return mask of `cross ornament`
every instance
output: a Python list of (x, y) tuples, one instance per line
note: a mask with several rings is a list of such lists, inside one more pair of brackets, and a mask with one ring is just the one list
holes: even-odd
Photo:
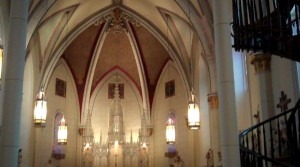
[(284, 112), (288, 110), (288, 105), (291, 101), (291, 99), (286, 97), (288, 96), (283, 92), (285, 91), (281, 91), (281, 95), (279, 99), (279, 102), (276, 106), (276, 107), (281, 109), (281, 112)]
[(259, 104), (257, 108), (257, 113), (252, 116), (256, 119), (258, 125), (258, 123), (260, 123), (259, 109)]

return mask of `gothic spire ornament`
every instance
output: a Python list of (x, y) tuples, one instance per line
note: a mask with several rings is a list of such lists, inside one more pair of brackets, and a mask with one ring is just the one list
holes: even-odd
[(110, 143), (114, 143), (116, 140), (120, 144), (124, 143), (125, 141), (124, 123), (123, 120), (123, 108), (120, 97), (119, 88), (119, 77), (117, 73), (115, 76), (115, 83), (114, 98), (110, 106), (109, 112), (109, 130), (108, 135), (109, 141)]

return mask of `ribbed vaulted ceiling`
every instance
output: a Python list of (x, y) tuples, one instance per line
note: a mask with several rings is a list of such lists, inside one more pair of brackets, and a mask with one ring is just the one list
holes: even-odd
[[(88, 76), (92, 77), (92, 91), (106, 74), (117, 68), (123, 71), (135, 84), (142, 93), (143, 86), (141, 82), (141, 74), (144, 75), (150, 101), (152, 100), (156, 85), (163, 69), (168, 60), (174, 61), (183, 78), (189, 79), (189, 72), (190, 66), (189, 62), (192, 43), (187, 43), (191, 38), (186, 34), (198, 33), (199, 38), (208, 39), (202, 43), (204, 53), (208, 47), (212, 40), (209, 28), (212, 22), (211, 17), (210, 0), (192, 0), (188, 1), (182, 0), (100, 0), (31, 0), (29, 10), (29, 30), (27, 34), (28, 46), (35, 45), (36, 41), (39, 41), (40, 70), (44, 70), (51, 67), (52, 59), (58, 56), (65, 60), (71, 71), (77, 88), (79, 99), (83, 99), (85, 87), (87, 83)], [(122, 31), (115, 34), (111, 27), (120, 23)], [(67, 47), (57, 54), (57, 52), (68, 40)], [(121, 11), (120, 16), (115, 12), (116, 7)], [(88, 75), (93, 66), (93, 76)], [(197, 20), (189, 20), (191, 15)], [(121, 22), (116, 21), (118, 17), (121, 17)], [(192, 21), (195, 26), (195, 27), (190, 26)]]

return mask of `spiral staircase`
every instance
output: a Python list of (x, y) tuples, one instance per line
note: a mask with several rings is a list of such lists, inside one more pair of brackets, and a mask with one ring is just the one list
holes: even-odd
[(239, 135), (240, 143), (240, 150), (241, 166), (244, 167), (298, 167), (300, 166), (300, 113), (300, 99), (295, 106), (295, 107), (276, 116), (262, 122), (246, 130)]
[[(234, 43), (233, 48), (237, 51), (246, 51), (270, 53), (273, 56), (279, 56), (296, 61), (300, 61), (300, 0), (233, 0), (232, 5), (233, 12), (232, 33)], [(240, 143), (241, 167), (300, 167), (300, 99), (295, 106), (295, 107), (260, 123), (246, 130), (239, 135)]]
[(232, 31), (233, 31), (232, 35), (234, 38), (234, 42), (233, 46), (236, 51), (243, 51), (243, 50), (256, 52), (258, 51), (265, 52), (287, 58), (296, 61), (300, 61), (300, 19), (299, 21), (300, 13), (300, 0), (233, 0), (232, 4), (233, 14)]

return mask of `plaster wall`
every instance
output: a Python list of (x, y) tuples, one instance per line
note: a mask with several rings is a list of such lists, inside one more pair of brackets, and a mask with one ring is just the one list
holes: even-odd
[[(51, 77), (46, 91), (46, 95), (48, 102), (47, 124), (45, 128), (35, 128), (36, 134), (35, 133), (34, 148), (35, 146), (34, 152), (35, 166), (43, 166), (47, 163), (49, 158), (51, 158), (54, 136), (54, 127), (55, 117), (58, 112), (64, 114), (68, 128), (68, 141), (67, 145), (63, 146), (65, 152), (66, 158), (61, 160), (54, 160), (54, 165), (65, 166), (80, 166), (77, 160), (77, 154), (80, 149), (79, 145), (77, 144), (77, 140), (79, 140), (78, 128), (79, 118), (79, 108), (76, 90), (75, 86), (69, 71), (64, 63), (60, 62), (55, 69)], [(66, 81), (66, 97), (57, 96), (55, 93), (55, 88), (56, 78)]]
[(281, 95), (281, 91), (285, 91), (283, 92), (288, 96), (286, 97), (291, 99), (291, 103), (288, 104), (288, 109), (289, 109), (293, 108), (297, 101), (297, 91), (298, 93), (297, 86), (297, 78), (294, 78), (294, 76), (297, 71), (293, 71), (293, 65), (296, 63), (292, 61), (284, 58), (280, 58), (279, 56), (272, 56), (272, 62), (271, 66), (272, 76), (272, 83), (273, 89), (274, 105), (275, 113), (276, 115), (280, 113), (280, 108), (275, 107), (279, 102), (280, 97)]
[[(190, 132), (186, 125), (185, 118), (187, 109), (188, 101), (187, 92), (185, 88), (178, 72), (174, 66), (174, 64), (169, 62), (166, 66), (158, 82), (153, 103), (152, 115), (153, 127), (153, 132), (152, 136), (153, 140), (151, 151), (151, 155), (153, 160), (153, 166), (168, 166), (169, 159), (163, 155), (167, 152), (166, 136), (165, 135), (166, 123), (169, 112), (174, 112), (176, 119), (175, 125), (176, 131), (176, 148), (179, 155), (184, 162), (185, 166), (194, 166), (194, 135), (191, 130)], [(175, 96), (165, 98), (165, 82), (175, 79)]]
[(34, 104), (33, 98), (34, 100), (33, 93), (33, 85), (34, 79), (33, 72), (32, 57), (31, 57), (27, 59), (25, 67), (24, 75), (23, 88), (22, 107), (21, 116), (20, 145), (20, 149), (22, 149), (22, 166), (25, 167), (32, 167), (33, 165), (33, 142), (31, 142), (34, 138), (34, 129), (32, 121), (33, 121), (33, 102)]
[[(276, 56), (272, 56), (271, 63), (271, 69), (272, 85), (272, 89), (274, 105), (274, 111), (275, 115), (280, 114), (280, 109), (276, 107), (279, 102), (279, 99), (281, 95), (281, 91), (285, 91), (283, 92), (288, 96), (286, 97), (291, 99), (291, 103), (289, 103), (288, 108), (290, 109), (294, 106), (297, 101), (298, 91), (297, 72), (295, 65), (295, 62)], [(251, 63), (251, 58), (247, 58), (249, 91), (250, 101), (251, 105), (250, 108), (252, 117), (250, 122), (254, 125), (257, 124), (257, 120), (253, 118), (253, 115), (257, 113), (257, 111), (262, 112), (264, 111), (260, 111), (259, 92), (259, 82), (255, 72), (254, 67)], [(262, 121), (264, 120), (259, 120)]]
[[(214, 112), (215, 111), (210, 111), (209, 107), (208, 98), (208, 94), (210, 93), (208, 89), (209, 87), (209, 78), (207, 68), (205, 64), (203, 59), (200, 57), (198, 57), (196, 65), (195, 74), (195, 84), (194, 89), (200, 109), (200, 129), (198, 130), (189, 130), (194, 134), (195, 140), (194, 147), (193, 145), (195, 152), (194, 157), (196, 166), (205, 166), (207, 165), (206, 154), (210, 148), (211, 150), (212, 148), (212, 137), (217, 137), (212, 135), (211, 131), (218, 131), (218, 129), (213, 129), (212, 124), (215, 121), (219, 121), (217, 120), (210, 120), (210, 112)], [(195, 55), (200, 55), (199, 53)], [(184, 110), (186, 112), (187, 110), (188, 109)]]
[(235, 88), (236, 108), (237, 114), (238, 120), (237, 118), (238, 124), (238, 130), (241, 131), (246, 129), (251, 126), (251, 110), (250, 105), (249, 88), (247, 75), (248, 75), (247, 65), (245, 59), (245, 53), (241, 52), (237, 52), (233, 51), (233, 55), (234, 75)]

